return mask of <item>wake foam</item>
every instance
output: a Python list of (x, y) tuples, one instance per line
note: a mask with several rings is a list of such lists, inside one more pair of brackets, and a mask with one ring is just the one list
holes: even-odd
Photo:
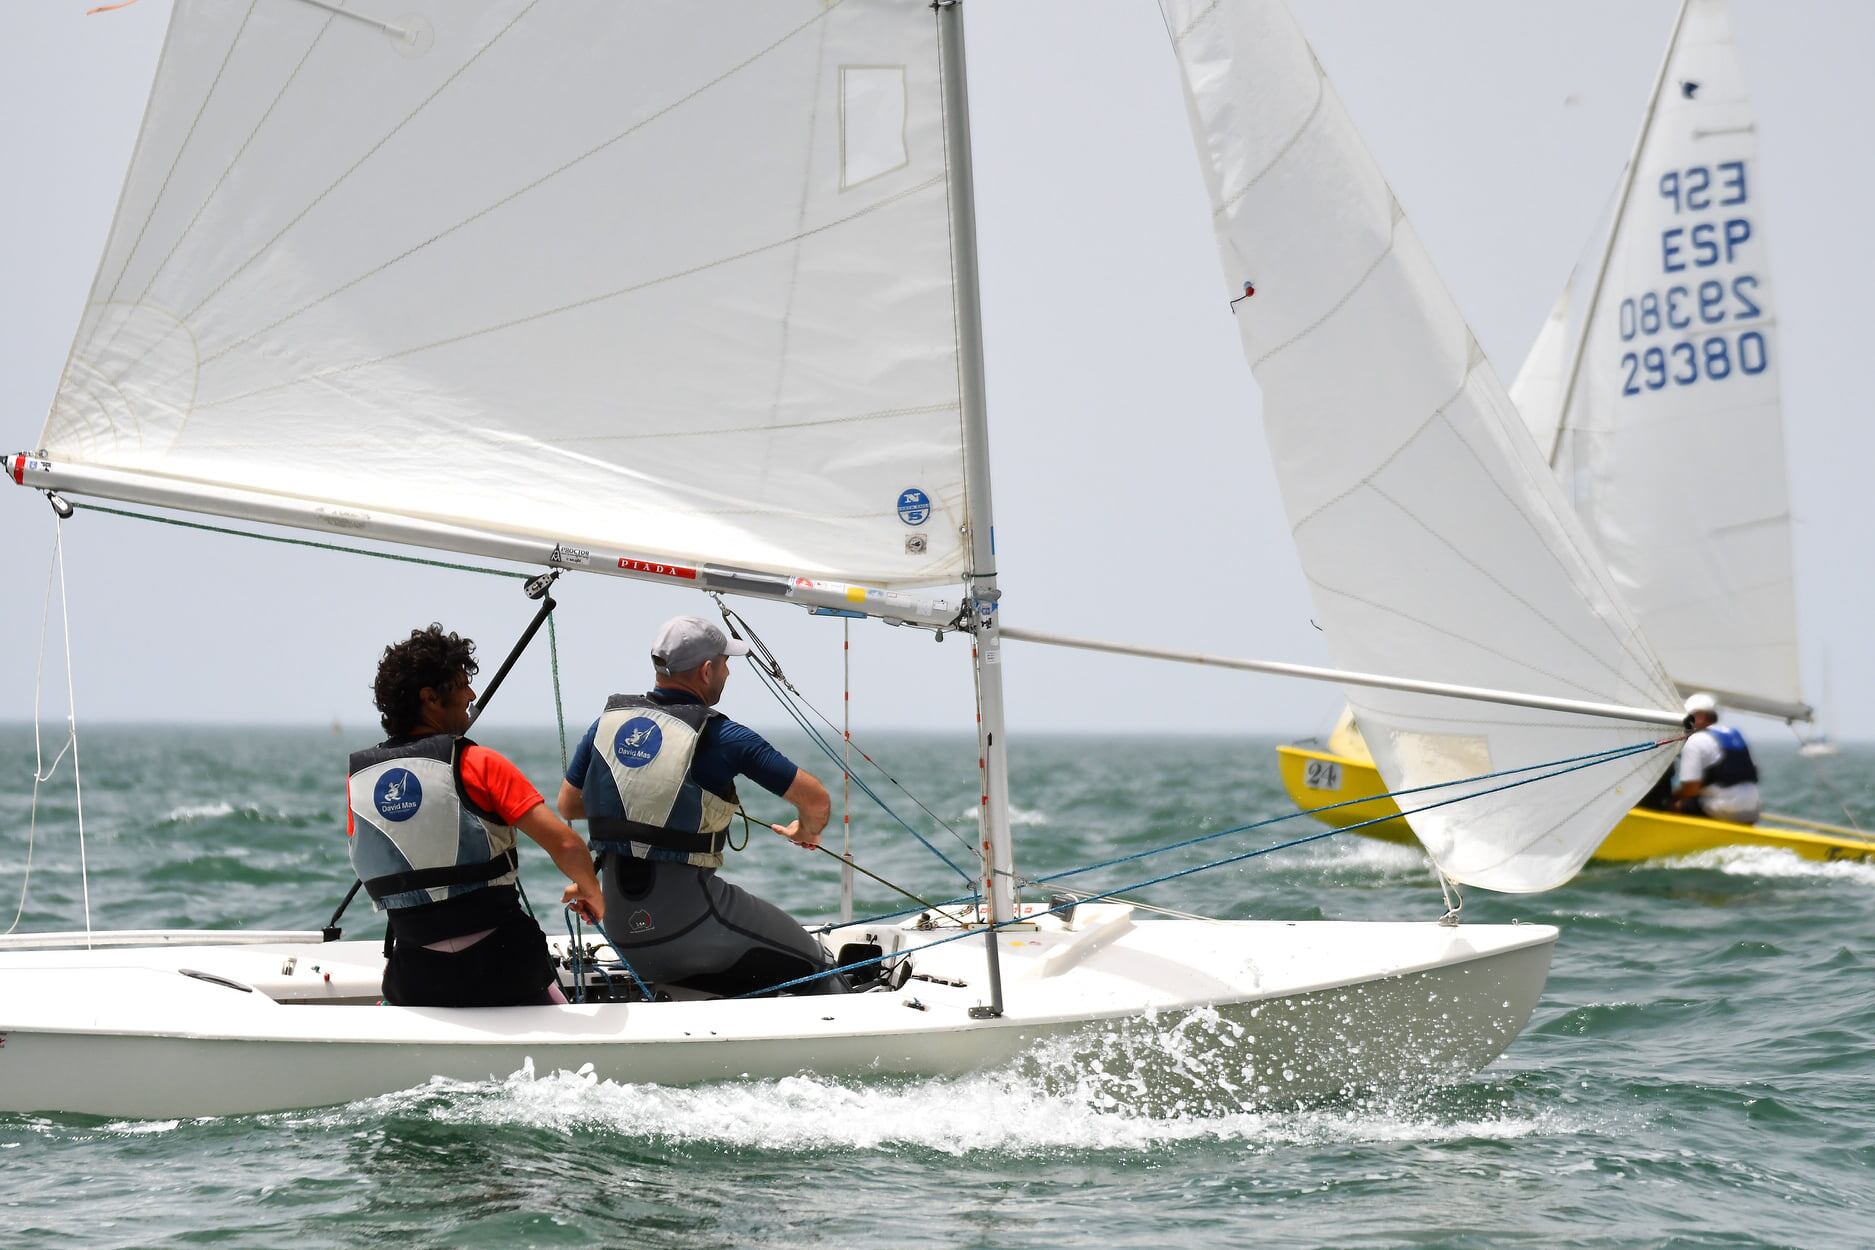
[(1875, 886), (1875, 863), (1848, 860), (1830, 861), (1807, 860), (1790, 851), (1771, 847), (1722, 847), (1680, 856), (1646, 862), (1646, 867), (1716, 871), (1729, 875), (1777, 879), (1813, 879)]
[(563, 1134), (605, 1133), (669, 1145), (780, 1151), (925, 1151), (954, 1156), (983, 1152), (1029, 1155), (1087, 1151), (1141, 1152), (1185, 1142), (1236, 1144), (1265, 1149), (1291, 1145), (1496, 1140), (1575, 1133), (1583, 1127), (1550, 1110), (1520, 1110), (1510, 1094), (1486, 1081), (1384, 1098), (1357, 1098), (1305, 1109), (1256, 1110), (1244, 1074), (1211, 1060), (1219, 1029), (1235, 1027), (1207, 1013), (1191, 1013), (1173, 1021), (1149, 1021), (1090, 1056), (1085, 1039), (1046, 1043), (1006, 1068), (957, 1078), (847, 1080), (806, 1075), (678, 1088), (601, 1080), (588, 1068), (537, 1075), (532, 1063), (503, 1080), (465, 1082), (436, 1078), (424, 1086), (324, 1112), (276, 1113), (262, 1120), (340, 1128), (408, 1116), (442, 1124), (526, 1128)]
[(1420, 847), (1349, 834), (1309, 844), (1270, 856), (1265, 862), (1275, 869), (1315, 875), (1325, 869), (1343, 874), (1348, 877), (1399, 879), (1403, 878), (1426, 879), (1431, 875), (1430, 861)]

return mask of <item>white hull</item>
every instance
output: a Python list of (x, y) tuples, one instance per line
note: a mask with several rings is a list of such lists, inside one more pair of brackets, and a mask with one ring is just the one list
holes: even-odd
[[(967, 982), (961, 987), (916, 978), (900, 991), (739, 1001), (689, 1001), (466, 1010), (372, 1006), (383, 961), (375, 941), (0, 952), (0, 1109), (161, 1118), (246, 1113), (334, 1104), (419, 1085), (435, 1076), (466, 1080), (591, 1067), (603, 1080), (671, 1084), (791, 1075), (952, 1074), (1000, 1064), (1044, 1038), (1088, 1029), (1091, 1041), (1156, 1013), (1217, 1008), (1217, 1069), (1253, 1103), (1322, 1098), (1350, 1088), (1414, 1086), (1464, 1076), (1491, 1061), (1523, 1027), (1541, 992), (1557, 930), (1546, 926), (1441, 926), (1429, 923), (1139, 921), (1123, 906), (1082, 907), (1072, 929), (1049, 919), (1000, 935), (1007, 1011), (997, 1019), (970, 1015), (986, 998), (980, 935), (913, 955), (917, 973)], [(873, 929), (888, 944), (920, 945), (944, 933)], [(184, 974), (184, 969), (253, 987), (250, 991)]]

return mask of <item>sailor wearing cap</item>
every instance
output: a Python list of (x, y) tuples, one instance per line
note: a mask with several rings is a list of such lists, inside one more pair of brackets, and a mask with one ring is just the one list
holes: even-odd
[[(755, 991), (824, 969), (830, 962), (818, 942), (784, 911), (720, 878), (731, 817), (740, 806), (734, 782), (741, 775), (795, 806), (799, 818), (773, 830), (804, 847), (816, 847), (830, 814), (830, 799), (822, 783), (778, 752), (757, 733), (713, 710), (728, 681), (730, 657), (748, 654), (749, 647), (698, 616), (681, 616), (664, 623), (652, 646), (655, 687), (644, 695), (613, 695), (573, 753), (555, 805), (567, 820), (584, 819), (600, 867), (607, 908), (606, 936), (639, 975), (650, 982), (726, 995)], [(844, 980), (832, 975), (799, 987), (799, 992), (844, 992)]]
[(1761, 815), (1761, 799), (1757, 783), (1758, 773), (1742, 733), (1719, 723), (1717, 700), (1709, 693), (1695, 693), (1684, 704), (1690, 734), (1679, 758), (1679, 785), (1673, 794), (1678, 810), (1739, 824), (1755, 824)]

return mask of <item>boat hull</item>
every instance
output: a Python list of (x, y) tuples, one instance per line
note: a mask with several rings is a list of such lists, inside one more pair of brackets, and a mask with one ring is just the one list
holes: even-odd
[[(1635, 809), (1629, 812), (1594, 852), (1594, 861), (1627, 862), (1677, 857), (1725, 847), (1769, 847), (1818, 861), (1875, 859), (1875, 838), (1847, 829), (1810, 822), (1783, 825), (1778, 817), (1750, 826), (1670, 812)], [(1341, 828), (1376, 820), (1354, 831), (1362, 836), (1407, 845), (1419, 844), (1372, 762), (1337, 751), (1297, 745), (1277, 747), (1281, 777), (1291, 800), (1322, 823)]]
[[(1441, 926), (1431, 923), (1133, 921), (1116, 907), (1103, 924), (1078, 931), (1041, 926), (1002, 935), (1006, 1011), (1000, 1018), (972, 1015), (984, 996), (982, 943), (976, 937), (912, 955), (920, 979), (895, 992), (737, 1001), (602, 1004), (462, 1010), (367, 1006), (382, 963), (375, 942), (0, 953), (0, 1109), (154, 1118), (250, 1113), (348, 1102), (445, 1079), (468, 1081), (579, 1069), (618, 1083), (682, 1084), (809, 1073), (832, 1077), (949, 1076), (1007, 1063), (1049, 1039), (1068, 1038), (1067, 1065), (1127, 1052), (1152, 1086), (1197, 1084), (1251, 1105), (1313, 1100), (1363, 1088), (1393, 1090), (1462, 1078), (1492, 1060), (1522, 1029), (1540, 994), (1557, 931), (1545, 926)], [(1175, 1035), (1180, 1063), (1164, 1061)], [(1197, 1035), (1203, 1062), (1189, 1059)]]

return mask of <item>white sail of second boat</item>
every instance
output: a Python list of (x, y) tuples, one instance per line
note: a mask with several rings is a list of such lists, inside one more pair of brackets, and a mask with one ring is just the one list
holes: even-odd
[[(1255, 288), (1235, 309), (1244, 349), (1263, 393), (1263, 420), (1299, 554), (1331, 652), (1340, 666), (1659, 708), (1677, 701), (1667, 676), (1641, 635), (1294, 21), (1280, 6), (1161, 0), (1185, 82), (1192, 124), (1208, 181), (1223, 271), (1219, 303)], [(1414, 830), (1446, 874), (1483, 887), (1521, 893), (1566, 881), (1667, 764), (1665, 752), (1650, 752), (1411, 816)], [(1655, 740), (1660, 732), (1648, 726), (1350, 687), (1349, 699), (1384, 778), (1394, 788), (1424, 785)]]
[(1681, 689), (1712, 689), (1747, 710), (1804, 719), (1797, 641), (1790, 517), (1779, 384), (1781, 345), (1769, 269), (1757, 135), (1725, 0), (1687, 0), (1678, 21), (1611, 226), (1596, 229), (1587, 254), (1543, 327), (1512, 392), (1538, 445), (1547, 454), (1640, 624)]

